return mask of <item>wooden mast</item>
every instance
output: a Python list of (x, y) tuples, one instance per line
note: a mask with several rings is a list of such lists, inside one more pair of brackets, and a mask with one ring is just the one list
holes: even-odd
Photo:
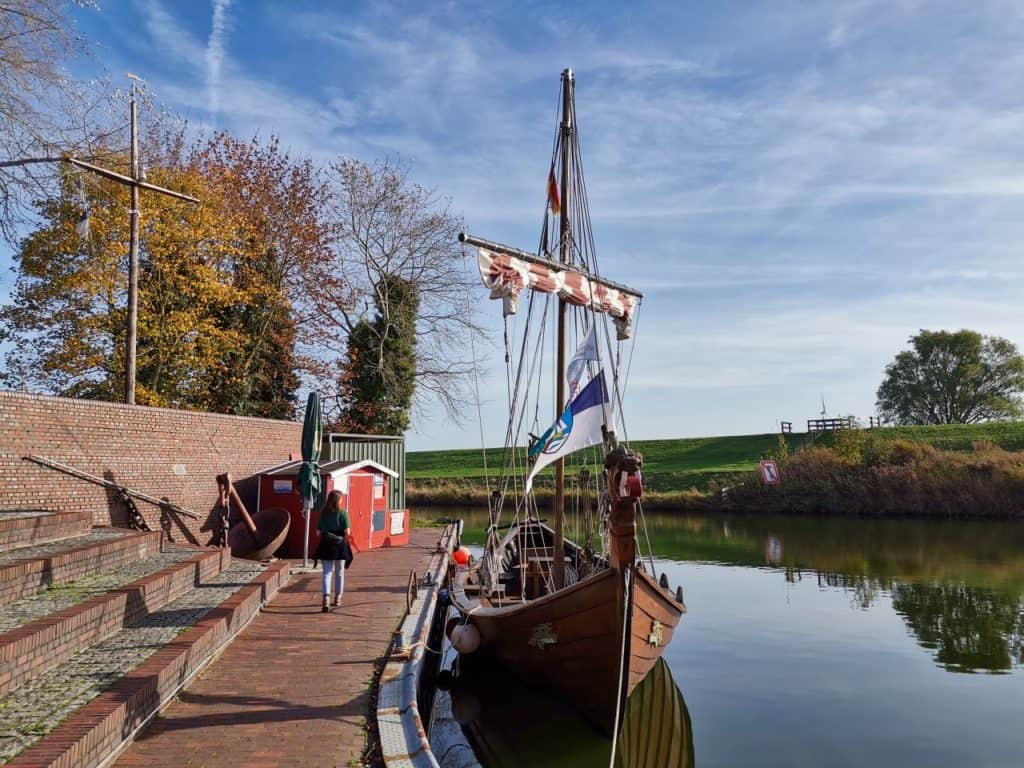
[[(566, 264), (570, 262), (571, 222), (569, 215), (569, 206), (571, 197), (570, 182), (570, 160), (572, 133), (574, 129), (572, 112), (574, 79), (572, 70), (568, 68), (562, 72), (562, 103), (560, 191), (561, 195), (560, 220), (560, 261)], [(560, 457), (555, 464), (554, 519), (553, 557), (551, 574), (554, 590), (561, 589), (565, 584), (564, 545), (564, 458)], [(556, 422), (560, 419), (566, 405), (565, 381), (566, 357), (565, 345), (567, 308), (565, 301), (559, 298), (558, 305), (556, 383)]]

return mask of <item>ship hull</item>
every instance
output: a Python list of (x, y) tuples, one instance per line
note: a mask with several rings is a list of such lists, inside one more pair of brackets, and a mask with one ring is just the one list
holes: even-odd
[[(526, 602), (500, 606), (467, 594), (468, 573), (458, 574), (452, 583), (451, 600), (465, 621), (476, 627), (480, 635), (480, 653), (490, 655), (510, 673), (532, 687), (553, 692), (577, 707), (589, 720), (609, 734), (613, 730), (617, 705), (644, 679), (670, 641), (685, 608), (647, 574), (633, 569), (632, 600), (628, 600), (629, 582), (617, 569), (607, 568), (562, 589)], [(626, 673), (620, 678), (620, 662), (625, 651)], [(623, 650), (624, 630), (627, 644)]]

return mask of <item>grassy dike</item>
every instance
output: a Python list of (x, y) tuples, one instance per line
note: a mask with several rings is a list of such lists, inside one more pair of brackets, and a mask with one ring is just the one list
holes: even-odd
[[(1009, 516), (1024, 510), (1024, 422), (990, 424), (886, 428), (825, 435), (812, 444), (804, 434), (787, 435), (783, 442), (779, 435), (771, 434), (633, 442), (633, 447), (644, 455), (647, 508), (690, 511), (797, 512), (812, 514), (890, 514), (955, 516), (964, 515)], [(413, 505), (485, 505), (487, 496), (483, 455), (479, 450), (410, 452), (407, 457), (409, 503)], [(783, 466), (783, 483), (778, 487), (763, 487), (756, 469), (760, 458), (771, 456)], [(501, 449), (488, 449), (487, 461), (492, 482), (501, 461)], [(543, 472), (537, 486), (540, 498), (550, 495), (551, 469)], [(571, 482), (582, 465), (575, 463), (566, 470)]]

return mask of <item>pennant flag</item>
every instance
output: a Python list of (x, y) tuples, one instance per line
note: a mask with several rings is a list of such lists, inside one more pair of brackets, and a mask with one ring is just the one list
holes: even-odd
[(557, 182), (554, 173), (553, 167), (549, 170), (548, 187), (548, 196), (549, 204), (552, 214), (559, 215), (561, 207), (559, 192)]
[(77, 221), (74, 228), (76, 235), (81, 238), (87, 238), (89, 234), (89, 213), (88, 208), (84, 208)]
[(601, 442), (608, 398), (604, 383), (603, 375), (599, 374), (589, 382), (565, 410), (560, 418), (532, 447), (530, 453), (537, 457), (525, 481), (525, 492), (531, 492), (533, 479), (540, 470), (561, 458), (574, 452)]
[(85, 195), (84, 186), (80, 174), (77, 180), (77, 192), (82, 211), (75, 225), (74, 230), (77, 236), (81, 238), (86, 238), (89, 234), (89, 213), (88, 202)]
[(570, 399), (578, 394), (582, 377), (586, 369), (587, 361), (599, 361), (596, 334), (596, 322), (590, 328), (567, 366), (566, 377)]

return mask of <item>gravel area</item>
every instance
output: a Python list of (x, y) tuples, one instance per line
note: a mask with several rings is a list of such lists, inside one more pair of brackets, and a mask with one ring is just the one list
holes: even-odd
[(176, 563), (182, 562), (200, 553), (196, 550), (165, 545), (165, 551), (104, 571), (100, 571), (84, 576), (73, 582), (51, 587), (20, 599), (0, 609), (0, 633), (7, 632), (55, 612), (123, 586)]
[(103, 642), (76, 655), (66, 663), (18, 689), (0, 701), (0, 764), (4, 764), (56, 728), (63, 720), (114, 683), (249, 582), (265, 568), (261, 564), (235, 559), (221, 574), (143, 620)]

